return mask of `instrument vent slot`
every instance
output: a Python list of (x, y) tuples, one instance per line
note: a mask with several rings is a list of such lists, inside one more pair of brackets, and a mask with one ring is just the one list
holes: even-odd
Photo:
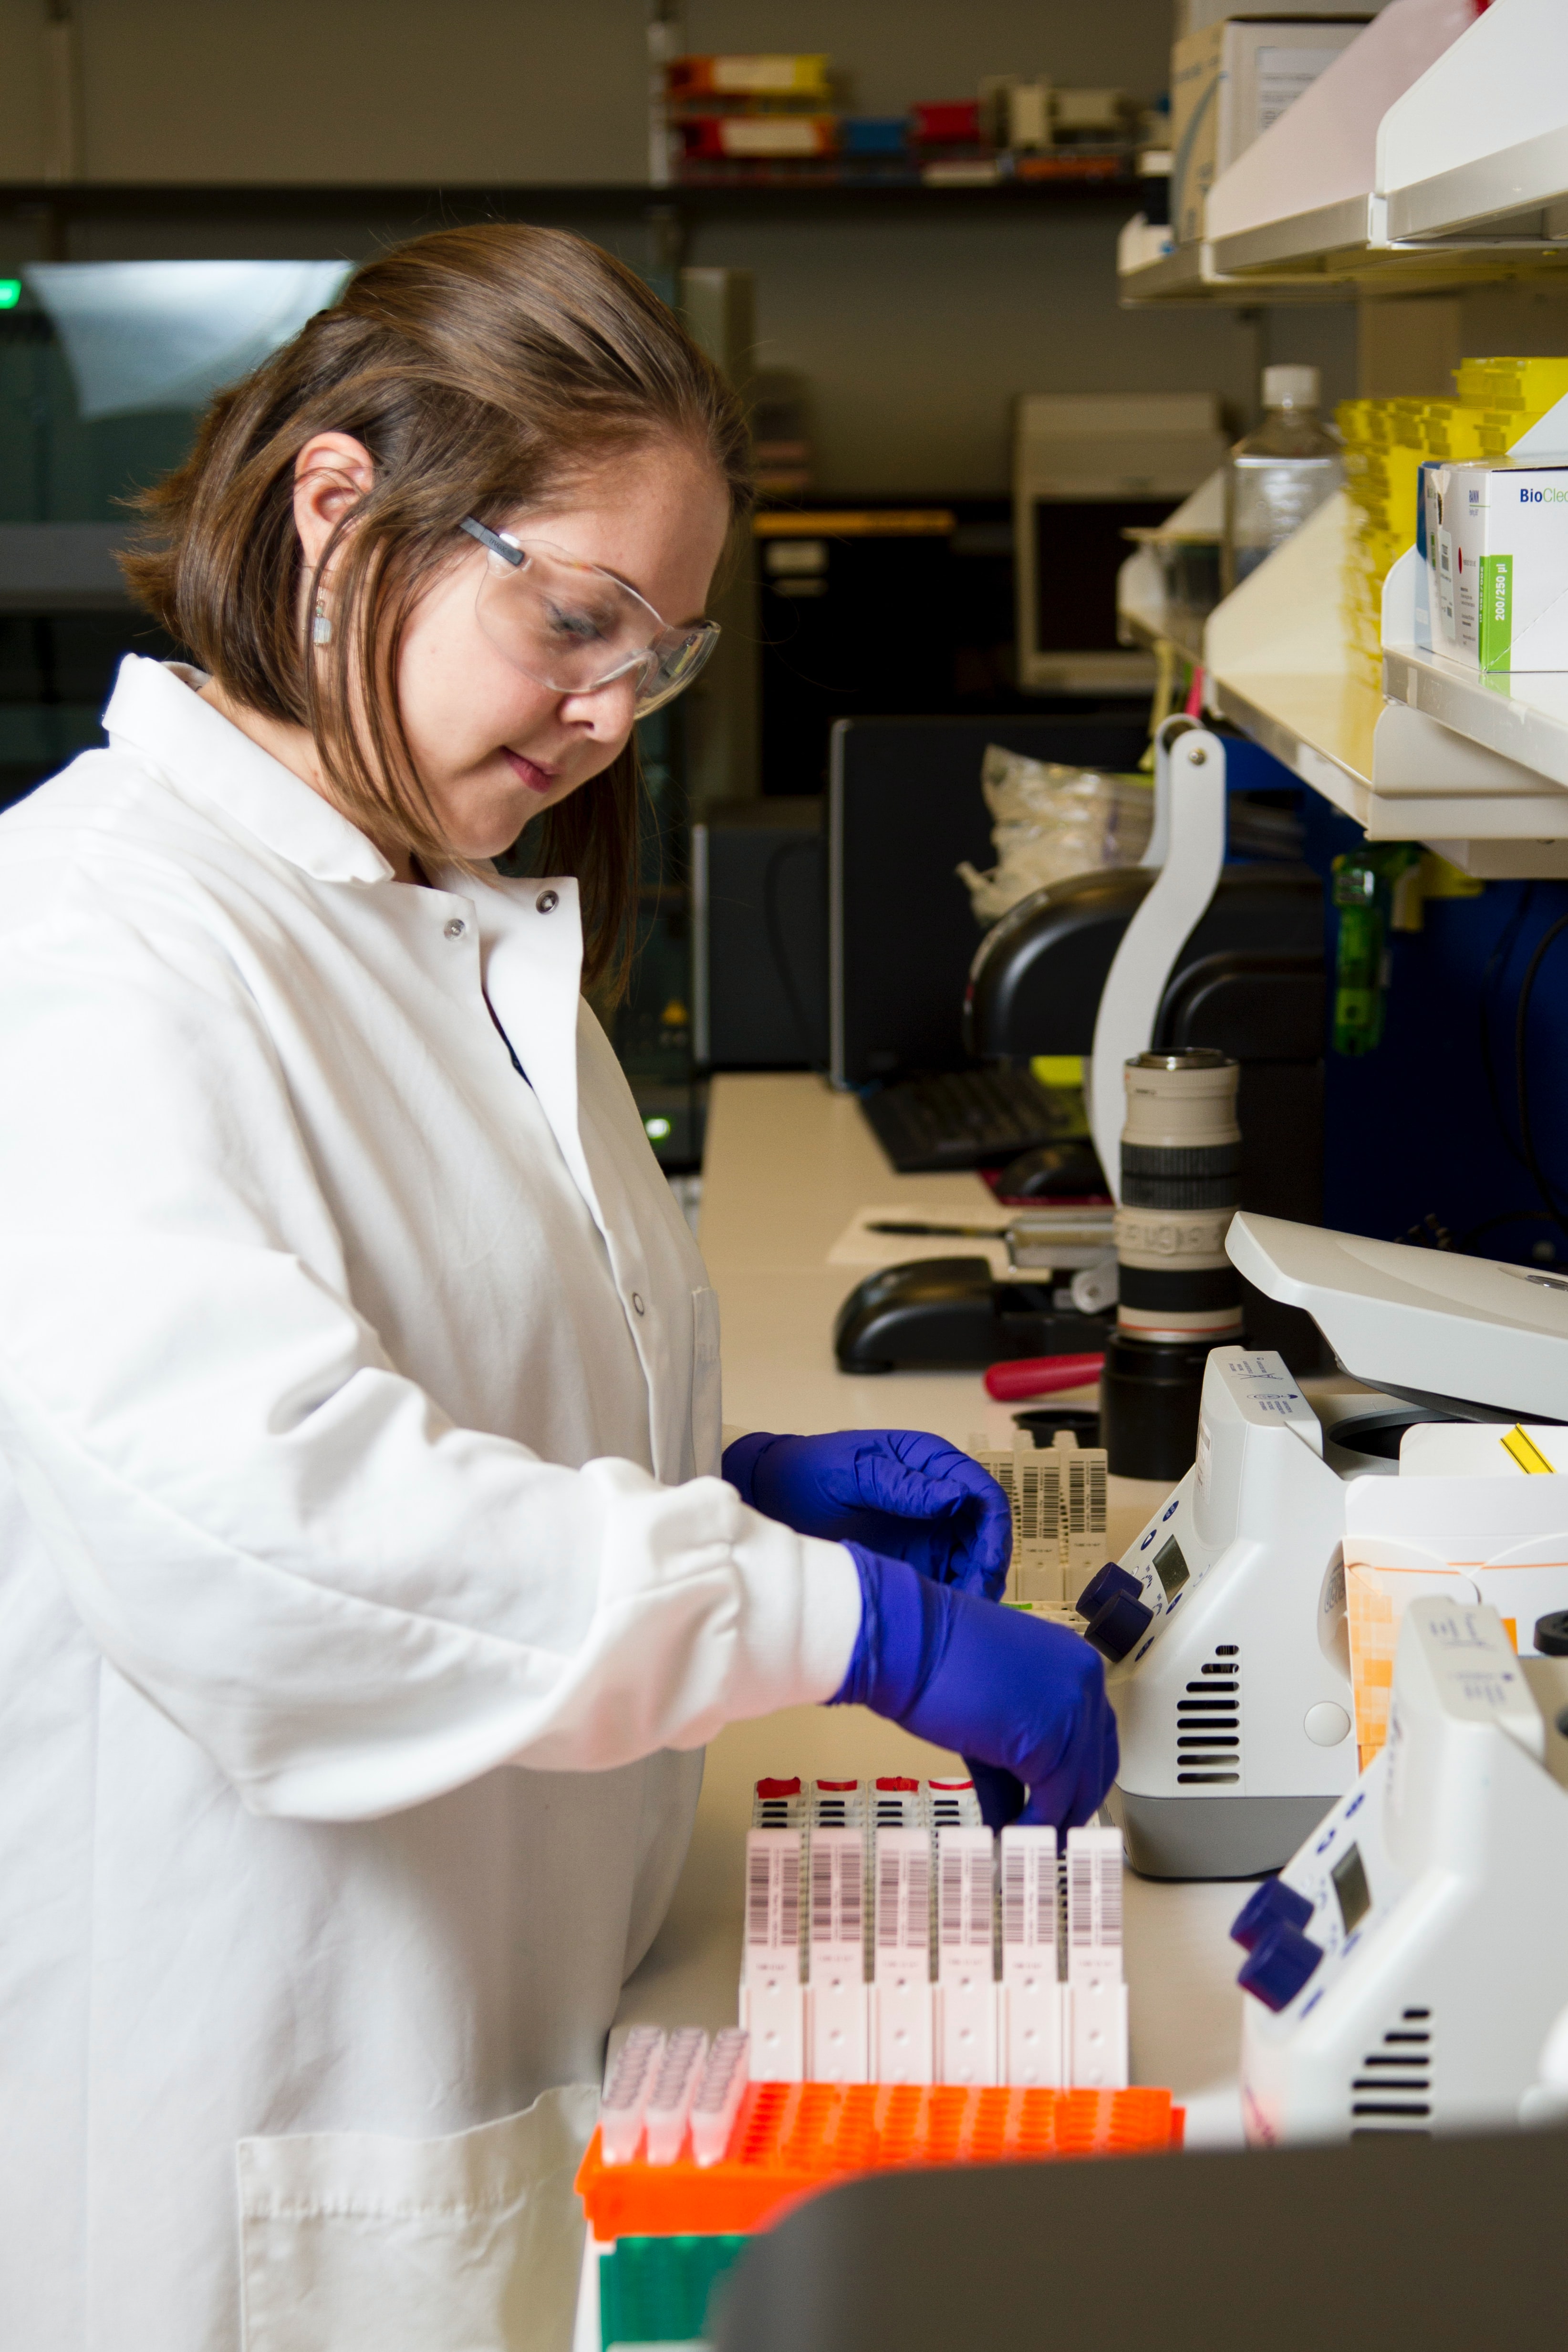
[(1432, 2137), (1432, 2058), (1434, 2041), (1430, 2011), (1423, 2007), (1404, 2010), (1399, 2023), (1384, 2032), (1379, 2048), (1367, 2053), (1351, 2084), (1352, 2137), (1394, 2135)]
[(1240, 1780), (1241, 1683), (1239, 1647), (1234, 1644), (1217, 1645), (1176, 1702), (1176, 1778), (1178, 1785), (1236, 1786)]

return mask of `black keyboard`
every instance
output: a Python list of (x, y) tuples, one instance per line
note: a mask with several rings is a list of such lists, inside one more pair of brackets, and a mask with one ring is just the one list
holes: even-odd
[(861, 1097), (864, 1112), (898, 1173), (975, 1169), (1055, 1142), (1082, 1129), (1071, 1107), (1039, 1084), (1027, 1070), (1004, 1066), (902, 1080)]

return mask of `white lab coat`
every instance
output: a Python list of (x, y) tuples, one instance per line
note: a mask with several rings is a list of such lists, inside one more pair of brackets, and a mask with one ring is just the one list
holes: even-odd
[(565, 2340), (577, 2262), (571, 2183), (620, 1985), (658, 1928), (688, 1842), (704, 1740), (725, 1720), (830, 1695), (852, 1649), (859, 1602), (848, 1555), (761, 1519), (720, 1481), (716, 1304), (605, 1038), (579, 996), (580, 932), (573, 882), (402, 887), (367, 838), (195, 697), (194, 674), (133, 657), (122, 668), (97, 751), (0, 821), (0, 2344), (24, 2352), (496, 2352)]

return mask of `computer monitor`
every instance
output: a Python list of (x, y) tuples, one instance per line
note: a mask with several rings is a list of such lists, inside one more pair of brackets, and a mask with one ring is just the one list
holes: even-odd
[(844, 719), (832, 728), (828, 810), (830, 1066), (834, 1084), (847, 1087), (966, 1064), (961, 1013), (968, 970), (984, 935), (955, 868), (961, 860), (989, 867), (995, 856), (980, 780), (984, 751), (993, 743), (1036, 760), (1124, 771), (1135, 767), (1147, 741), (1146, 720), (1140, 711), (1127, 715)]
[(1154, 679), (1152, 656), (1117, 646), (1115, 577), (1129, 551), (1124, 530), (1162, 522), (1223, 460), (1226, 446), (1218, 394), (1026, 394), (1017, 403), (1015, 420), (1014, 468), (1017, 670), (1020, 686), (1032, 690), (1096, 694), (1132, 690)]

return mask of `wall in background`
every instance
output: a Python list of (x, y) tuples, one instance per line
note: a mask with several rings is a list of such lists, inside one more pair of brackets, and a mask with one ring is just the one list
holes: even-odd
[(48, 25), (46, 0), (0, 0), (0, 169), (5, 181), (85, 177), (107, 182), (489, 183), (640, 181), (647, 172), (647, 70), (642, 0), (572, 0), (564, 8), (537, 0), (267, 0), (263, 7), (223, 0), (73, 0), (65, 27)]
[[(0, 0), (0, 167), (5, 179), (381, 181), (391, 184), (641, 180), (647, 173), (645, 13), (637, 0), (290, 0), (247, 7), (228, 0)], [(961, 9), (932, 0), (692, 0), (684, 25), (691, 49), (825, 49), (844, 70), (858, 110), (900, 112), (912, 99), (970, 94), (984, 72), (1039, 73), (1068, 84), (1118, 84), (1148, 98), (1164, 88), (1172, 17), (1169, 0), (975, 0)]]
[(1009, 487), (1011, 403), (1020, 392), (1218, 391), (1239, 425), (1255, 415), (1260, 367), (1275, 359), (1320, 364), (1330, 403), (1355, 391), (1355, 315), (1353, 304), (1258, 310), (1122, 310), (1116, 302), (1115, 237), (1130, 205), (1125, 195), (1065, 199), (1052, 207), (1002, 204), (993, 211), (900, 208), (899, 217), (869, 205), (818, 217), (704, 219), (695, 230), (690, 258), (755, 272), (759, 365), (801, 369), (809, 383), (818, 486), (831, 491), (999, 494)]
[[(60, 213), (0, 208), (0, 268), (37, 256), (365, 255), (385, 241), (487, 208), (563, 221), (646, 267), (649, 233), (629, 210), (572, 202), (565, 186), (634, 186), (647, 172), (644, 0), (272, 0), (260, 11), (196, 0), (76, 0), (72, 48), (52, 47), (46, 0), (0, 0), (0, 181), (38, 183), (68, 155), (69, 179), (145, 185), (249, 184), (248, 202), (87, 209), (79, 187)], [(1020, 391), (1218, 390), (1241, 425), (1255, 415), (1258, 373), (1270, 358), (1317, 362), (1331, 402), (1356, 389), (1353, 306), (1164, 314), (1120, 311), (1113, 284), (1115, 232), (1131, 206), (1126, 193), (1019, 204), (979, 198), (767, 209), (760, 200), (695, 220), (685, 259), (755, 272), (760, 364), (800, 369), (810, 383), (819, 487), (837, 493), (1000, 494), (1007, 488), (1009, 406)], [(931, 0), (690, 0), (685, 35), (692, 48), (823, 47), (836, 59), (858, 110), (900, 111), (914, 98), (964, 94), (988, 71), (1045, 72), (1062, 82), (1117, 84), (1148, 99), (1165, 86), (1171, 0), (978, 0), (963, 9)], [(504, 190), (563, 183), (562, 198), (518, 205)], [(446, 192), (422, 204), (395, 194), (424, 184)], [(61, 132), (60, 108), (76, 107), (74, 132)]]

